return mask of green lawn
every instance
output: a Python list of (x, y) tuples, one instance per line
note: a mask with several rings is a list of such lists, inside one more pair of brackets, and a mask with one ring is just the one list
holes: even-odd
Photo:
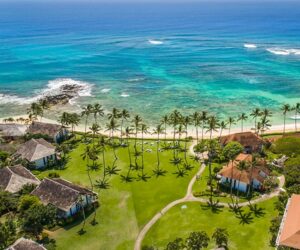
[[(120, 176), (112, 176), (110, 183), (112, 188), (99, 192), (99, 198), (101, 205), (97, 212), (97, 218), (98, 224), (94, 226), (87, 222), (85, 235), (77, 235), (81, 225), (77, 225), (72, 227), (58, 230), (50, 235), (57, 241), (57, 249), (103, 249), (107, 250), (114, 249), (133, 249), (135, 239), (140, 229), (160, 210), (166, 205), (172, 201), (184, 196), (189, 182), (192, 177), (198, 169), (198, 164), (195, 163), (195, 168), (184, 177), (178, 177), (173, 174), (177, 168), (170, 163), (173, 151), (165, 151), (161, 153), (161, 167), (169, 172), (165, 176), (157, 178), (153, 176), (147, 182), (139, 181), (134, 181), (130, 183), (125, 183), (121, 181)], [(86, 163), (82, 159), (81, 155), (85, 147), (85, 144), (79, 144), (69, 155), (70, 159), (65, 170), (50, 170), (39, 173), (39, 177), (47, 176), (51, 172), (55, 172), (59, 173), (61, 177), (81, 185), (89, 187), (89, 183), (86, 168)], [(155, 141), (149, 141), (145, 146), (145, 150), (150, 148), (153, 152), (145, 152), (145, 172), (152, 176), (152, 171), (156, 165), (156, 144), (152, 145), (150, 143)], [(128, 159), (127, 148), (119, 148), (116, 150), (119, 158), (116, 164), (121, 170), (120, 174), (126, 174), (128, 167)], [(107, 164), (111, 165), (114, 158), (112, 149), (107, 148), (106, 153)], [(100, 170), (92, 172), (92, 177), (94, 181), (99, 177)], [(179, 155), (183, 158), (183, 152)], [(89, 216), (89, 222), (93, 216)], [(134, 152), (133, 147), (130, 151)]]
[[(240, 219), (236, 218), (235, 214), (227, 208), (222, 208), (219, 212), (215, 213), (199, 203), (193, 202), (178, 205), (167, 212), (149, 231), (144, 240), (143, 245), (154, 246), (162, 250), (168, 243), (178, 237), (185, 238), (191, 233), (189, 232), (205, 230), (210, 237), (211, 236), (216, 227), (227, 228), (229, 235), (229, 249), (246, 250), (252, 249), (261, 250), (275, 249), (269, 246), (269, 242), (270, 236), (268, 231), (269, 229), (271, 218), (276, 217), (276, 212), (274, 209), (274, 202), (276, 198), (259, 204), (258, 206), (263, 209), (264, 214), (259, 217), (252, 215), (252, 221), (248, 224), (243, 224)], [(215, 246), (213, 241), (212, 241), (207, 249), (213, 249)], [(249, 212), (249, 208), (244, 208), (244, 212)], [(183, 209), (183, 205), (187, 205), (187, 208)]]

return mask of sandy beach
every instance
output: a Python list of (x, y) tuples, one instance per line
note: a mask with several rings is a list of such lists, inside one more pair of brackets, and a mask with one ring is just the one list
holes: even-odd
[[(272, 125), (269, 130), (265, 131), (264, 134), (280, 133), (283, 132), (283, 124), (279, 125)], [(157, 138), (157, 135), (152, 133), (154, 127), (150, 127), (147, 134), (144, 134), (144, 138), (150, 139), (154, 139)], [(292, 123), (287, 123), (286, 126), (286, 132), (294, 132), (295, 130), (295, 124), (294, 122)], [(52, 119), (47, 118), (43, 117), (41, 121), (40, 119), (37, 121), (47, 123), (58, 124), (58, 122)], [(196, 138), (196, 132), (194, 127), (190, 126), (189, 130), (188, 131), (188, 136), (193, 136), (191, 137)], [(75, 127), (75, 131), (81, 132), (85, 132), (85, 128), (84, 124), (79, 124), (79, 125)], [(166, 138), (172, 139), (173, 137), (173, 130), (169, 128), (168, 130), (167, 128)], [(241, 128), (237, 126), (231, 128), (231, 134), (241, 132)], [(26, 115), (20, 115), (18, 116), (10, 116), (10, 118), (12, 118), (16, 120), (20, 118), (24, 118), (25, 119), (29, 117)], [(253, 128), (250, 126), (245, 126), (243, 130), (243, 132), (252, 131), (253, 133)], [(221, 131), (217, 131), (212, 134), (214, 138), (219, 136)], [(100, 134), (109, 135), (109, 132), (102, 129)], [(226, 130), (223, 130), (222, 135), (228, 135), (228, 129), (224, 129)], [(8, 118), (9, 117), (2, 117), (4, 118), (0, 118), (0, 123), (4, 123), (4, 120)], [(209, 133), (204, 133), (204, 138), (208, 138), (209, 137)], [(198, 135), (199, 133), (199, 138), (201, 138), (201, 130), (199, 127)], [(115, 136), (120, 136), (120, 132), (115, 132)], [(160, 135), (161, 139), (165, 137), (164, 133), (163, 135)], [(91, 126), (91, 124), (88, 124), (87, 129)], [(141, 137), (141, 134), (138, 134), (138, 137)], [(298, 128), (300, 125), (299, 123)], [(134, 135), (130, 136), (133, 137)]]

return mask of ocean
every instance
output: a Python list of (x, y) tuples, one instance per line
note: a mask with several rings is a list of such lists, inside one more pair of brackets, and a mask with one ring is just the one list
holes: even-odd
[[(294, 104), (300, 100), (300, 1), (290, 1), (255, 3), (241, 1), (232, 3), (212, 2), (178, 4), (140, 3), (123, 4), (87, 3), (8, 3), (0, 2), (0, 117), (24, 114), (30, 102), (37, 100), (41, 94), (54, 91), (65, 83), (80, 84), (86, 87), (79, 97), (66, 106), (66, 110), (79, 111), (83, 104), (99, 102), (109, 111), (113, 107), (128, 109), (132, 114), (139, 114), (150, 124), (156, 124), (163, 115), (177, 109), (185, 114), (205, 110), (223, 119), (229, 116), (236, 116), (242, 112), (248, 113), (255, 107), (268, 108), (274, 111), (273, 123), (283, 123), (279, 108), (284, 103)], [(51, 117), (58, 115), (57, 108), (50, 113)]]

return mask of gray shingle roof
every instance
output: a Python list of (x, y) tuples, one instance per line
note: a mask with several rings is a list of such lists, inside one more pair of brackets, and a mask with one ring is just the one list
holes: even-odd
[(14, 243), (14, 244), (7, 248), (7, 250), (46, 250), (46, 248), (39, 244), (29, 239), (21, 238)]
[(9, 124), (0, 124), (0, 136), (7, 137), (20, 137), (25, 135), (26, 133), (27, 127), (28, 126), (19, 124), (11, 123)]
[(93, 192), (87, 189), (71, 183), (65, 180), (57, 178), (51, 179), (45, 178), (41, 183), (32, 193), (32, 194), (37, 196), (45, 205), (51, 204), (60, 209), (64, 211), (68, 211), (72, 206), (72, 205), (78, 201), (80, 195), (95, 195)]
[(47, 135), (51, 137), (53, 137), (58, 133), (59, 133), (62, 128), (62, 126), (57, 124), (44, 123), (40, 122), (33, 122), (29, 127), (27, 132), (31, 134), (42, 134)]
[(30, 162), (32, 162), (45, 157), (50, 156), (55, 154), (55, 148), (54, 146), (43, 139), (31, 139), (25, 143), (19, 148), (15, 154), (15, 155), (27, 160)]
[(14, 166), (6, 167), (2, 169), (0, 169), (0, 188), (6, 191), (13, 193), (15, 193), (21, 190), (24, 185), (29, 184), (33, 184), (38, 185), (40, 182), (30, 171), (21, 165), (18, 165)]

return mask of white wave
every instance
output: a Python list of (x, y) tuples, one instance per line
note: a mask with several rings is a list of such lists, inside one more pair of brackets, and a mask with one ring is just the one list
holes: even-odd
[(148, 42), (153, 45), (159, 45), (163, 44), (163, 41), (157, 40), (155, 40), (149, 39)]
[[(35, 96), (27, 97), (20, 97), (16, 95), (0, 94), (0, 104), (7, 104), (11, 103), (22, 104), (29, 104), (38, 100), (46, 96), (52, 96), (61, 93), (61, 88), (64, 86), (70, 85), (68, 86), (75, 85), (80, 86), (78, 93), (77, 92), (78, 97), (91, 96), (92, 85), (86, 82), (82, 81), (75, 80), (70, 78), (60, 78), (53, 80), (49, 81), (45, 89), (42, 90), (37, 92)], [(74, 104), (75, 102), (76, 97), (74, 97), (74, 98), (70, 100), (70, 104)]]
[(105, 88), (101, 90), (101, 93), (106, 93), (110, 92), (111, 89), (107, 88)]
[(253, 49), (257, 48), (257, 45), (253, 44), (246, 43), (245, 45), (244, 43), (244, 47), (249, 49)]
[(274, 48), (268, 48), (267, 51), (273, 54), (278, 55), (300, 55), (300, 49), (290, 49)]
[(129, 97), (130, 95), (126, 93), (123, 93), (119, 96), (124, 97)]
[(145, 80), (145, 78), (141, 78), (143, 77), (139, 78), (132, 78), (127, 80), (127, 82), (137, 82)]

